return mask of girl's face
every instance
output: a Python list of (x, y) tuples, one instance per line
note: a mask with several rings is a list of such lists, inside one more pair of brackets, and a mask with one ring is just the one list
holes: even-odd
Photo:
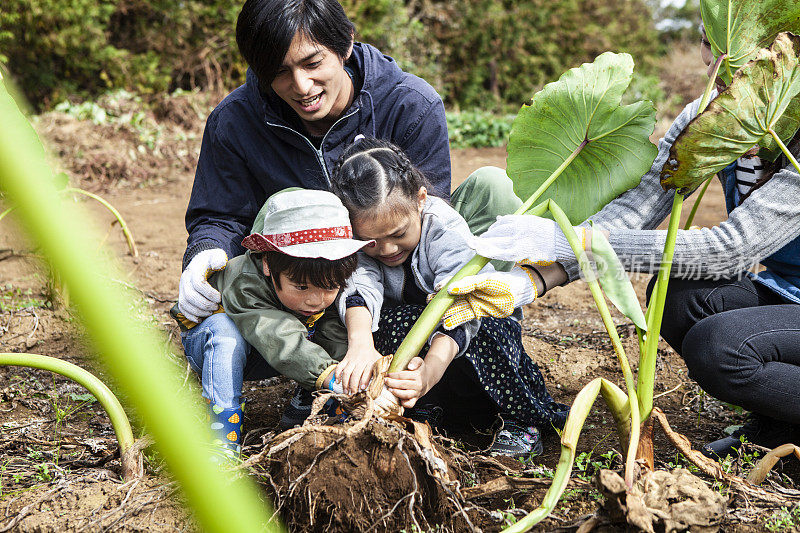
[(421, 232), (421, 215), (427, 194), (426, 187), (421, 187), (413, 206), (401, 216), (386, 212), (382, 212), (375, 215), (371, 213), (353, 220), (353, 230), (360, 240), (374, 239), (375, 243), (364, 247), (363, 251), (368, 255), (380, 261), (388, 266), (399, 266), (408, 258), (419, 243)]

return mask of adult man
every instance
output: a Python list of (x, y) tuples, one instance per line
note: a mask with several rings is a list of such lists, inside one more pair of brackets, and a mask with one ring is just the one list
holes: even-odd
[(434, 185), (437, 197), (450, 198), (450, 157), (444, 106), (436, 91), (422, 79), (402, 71), (394, 62), (370, 45), (354, 42), (354, 26), (336, 0), (246, 0), (237, 22), (237, 44), (249, 66), (246, 83), (229, 94), (208, 117), (186, 220), (189, 235), (180, 284), (179, 308), (186, 317), (198, 323), (217, 308), (220, 296), (205, 280), (207, 271), (224, 268), (228, 258), (244, 253), (240, 241), (248, 234), (258, 209), (271, 194), (291, 186), (328, 190), (329, 172), (341, 152), (359, 133), (389, 140), (401, 147)]

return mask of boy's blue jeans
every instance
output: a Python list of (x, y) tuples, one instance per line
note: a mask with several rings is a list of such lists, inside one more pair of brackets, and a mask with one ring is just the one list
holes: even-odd
[(203, 396), (214, 404), (225, 409), (239, 407), (241, 403), (243, 381), (264, 379), (279, 375), (244, 339), (230, 318), (223, 313), (217, 313), (209, 316), (198, 325), (182, 334), (181, 338), (185, 353), (191, 367), (202, 379)]

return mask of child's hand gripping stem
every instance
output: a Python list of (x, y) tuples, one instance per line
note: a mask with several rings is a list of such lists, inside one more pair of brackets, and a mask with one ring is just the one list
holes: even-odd
[(415, 357), (410, 361), (406, 369), (388, 373), (384, 381), (387, 389), (399, 399), (402, 406), (409, 409), (438, 382), (458, 352), (458, 347), (455, 341), (445, 334), (437, 334), (433, 339), (429, 350), (425, 358)]
[(335, 369), (335, 381), (340, 383), (345, 393), (352, 394), (364, 389), (368, 386), (373, 374), (373, 366), (377, 360), (381, 358), (380, 353), (375, 350), (371, 330), (372, 316), (366, 307), (352, 307), (346, 310), (345, 321), (348, 333), (348, 349), (345, 356)]

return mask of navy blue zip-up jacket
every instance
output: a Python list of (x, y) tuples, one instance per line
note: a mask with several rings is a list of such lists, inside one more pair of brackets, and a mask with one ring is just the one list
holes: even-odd
[(269, 196), (285, 188), (297, 186), (312, 189), (329, 189), (329, 173), (344, 148), (359, 134), (391, 141), (403, 149), (415, 166), (421, 170), (434, 187), (433, 195), (449, 200), (451, 177), (449, 145), (443, 102), (433, 88), (422, 79), (402, 71), (393, 60), (368, 44), (356, 43), (346, 66), (352, 70), (358, 83), (352, 104), (324, 136), (318, 151), (308, 139), (296, 113), (269, 88), (261, 88), (253, 71), (248, 70), (245, 84), (233, 91), (213, 110), (206, 123), (193, 187), (186, 215), (186, 227), (189, 235), (183, 261), (183, 269), (197, 253), (205, 249), (220, 248), (231, 258), (245, 252), (240, 243), (250, 231), (256, 214)]

